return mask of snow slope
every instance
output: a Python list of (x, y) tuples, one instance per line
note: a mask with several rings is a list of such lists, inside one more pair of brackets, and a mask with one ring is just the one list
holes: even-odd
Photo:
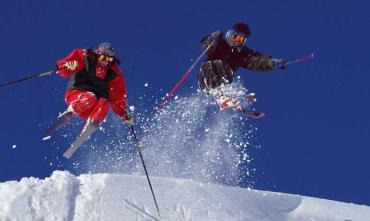
[(75, 176), (65, 171), (55, 171), (50, 178), (43, 180), (35, 178), (24, 178), (20, 181), (11, 181), (0, 184), (0, 221), (57, 220), (64, 220), (87, 221), (103, 220), (156, 221), (160, 220), (177, 221), (213, 221), (217, 220), (230, 221), (314, 221), (370, 221), (370, 207), (332, 201), (308, 197), (246, 189), (235, 187), (221, 186), (210, 184), (204, 184), (190, 180), (186, 180), (166, 178), (152, 178), (153, 188), (156, 193), (161, 215), (161, 220), (157, 215), (154, 203), (145, 177), (116, 174), (100, 174)]

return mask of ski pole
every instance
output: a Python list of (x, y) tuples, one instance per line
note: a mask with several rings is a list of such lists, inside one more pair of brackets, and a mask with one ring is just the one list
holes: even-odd
[(293, 60), (286, 62), (286, 65), (288, 65), (296, 63), (302, 62), (313, 59), (314, 58), (314, 54), (312, 52), (312, 54), (297, 58)]
[(141, 159), (141, 161), (143, 165), (147, 180), (150, 187), (151, 192), (154, 200), (155, 204), (159, 217), (160, 217), (160, 214), (158, 205), (156, 199), (151, 183), (146, 167), (142, 154), (139, 141), (136, 135), (136, 133), (133, 125), (131, 125), (130, 128), (135, 140), (136, 146), (137, 149)]
[(55, 72), (55, 70), (53, 70), (39, 74), (29, 76), (24, 78), (9, 82), (5, 83), (0, 85), (0, 88), (10, 85), (11, 85), (21, 82), (37, 78), (45, 76), (48, 76)]
[(156, 113), (157, 112), (164, 106), (166, 102), (174, 93), (178, 88), (184, 81), (188, 76), (192, 70), (201, 59), (207, 52), (215, 43), (215, 39), (214, 41), (212, 41), (210, 45), (204, 50), (190, 67), (180, 79), (175, 85), (173, 89), (169, 92), (160, 104), (156, 109)]

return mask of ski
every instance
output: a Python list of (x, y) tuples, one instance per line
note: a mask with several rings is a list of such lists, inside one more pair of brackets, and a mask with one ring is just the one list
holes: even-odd
[(266, 115), (265, 112), (249, 111), (242, 111), (246, 113), (248, 117), (251, 117), (255, 119), (259, 119), (264, 117)]
[(98, 129), (99, 125), (99, 123), (97, 122), (90, 123), (88, 120), (80, 134), (72, 145), (64, 152), (63, 156), (68, 159), (70, 159), (76, 150), (87, 140), (88, 140), (91, 135)]
[(250, 117), (254, 119), (258, 119), (263, 118), (266, 114), (265, 112), (253, 111), (251, 111), (247, 109), (237, 109), (236, 111), (243, 113), (247, 115), (247, 117)]
[(54, 133), (70, 121), (75, 116), (72, 111), (71, 113), (67, 111), (60, 115), (57, 120), (53, 125), (49, 127), (45, 134), (43, 138), (43, 140), (47, 140), (51, 138), (52, 134)]

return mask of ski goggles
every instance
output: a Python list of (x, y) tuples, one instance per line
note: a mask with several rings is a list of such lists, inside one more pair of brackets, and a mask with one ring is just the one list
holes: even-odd
[(244, 34), (236, 33), (233, 35), (233, 40), (237, 43), (244, 43), (246, 40), (247, 39)]

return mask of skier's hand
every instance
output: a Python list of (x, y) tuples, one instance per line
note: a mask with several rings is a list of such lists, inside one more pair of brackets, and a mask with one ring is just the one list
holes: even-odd
[(272, 60), (274, 67), (276, 67), (280, 69), (285, 69), (286, 67), (286, 61), (284, 59), (280, 58), (273, 58)]
[(64, 63), (60, 64), (56, 63), (56, 68), (57, 70), (61, 70), (68, 69), (73, 71), (73, 70), (77, 69), (78, 65), (78, 62), (74, 60), (75, 61), (68, 61)]
[(214, 47), (222, 36), (222, 33), (220, 31), (216, 31), (214, 32), (210, 35), (209, 36), (204, 38), (201, 40), (202, 46), (202, 50), (206, 49), (209, 45), (213, 43), (213, 49)]
[(215, 46), (222, 36), (222, 33), (220, 31), (216, 31), (212, 33), (207, 40), (207, 46), (208, 46), (213, 43), (213, 47)]
[(131, 126), (133, 126), (135, 123), (133, 116), (131, 115), (132, 114), (126, 111), (125, 115), (123, 116), (123, 120), (128, 124)]

